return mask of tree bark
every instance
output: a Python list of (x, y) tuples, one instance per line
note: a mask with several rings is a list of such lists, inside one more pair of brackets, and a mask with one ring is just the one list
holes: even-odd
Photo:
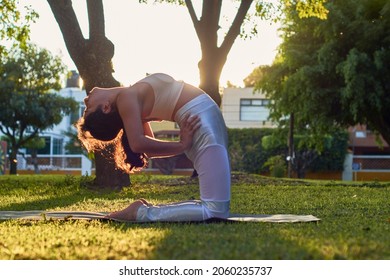
[[(111, 87), (120, 86), (119, 82), (114, 79), (113, 75), (112, 58), (114, 54), (114, 46), (112, 42), (105, 37), (104, 13), (102, 0), (88, 0), (87, 4), (89, 24), (89, 39), (84, 38), (75, 13), (73, 9), (71, 0), (47, 0), (61, 31), (68, 51), (77, 68), (84, 83), (87, 95), (93, 87)], [(115, 163), (106, 156), (108, 150), (101, 153), (95, 153), (96, 173), (95, 185), (98, 187), (109, 187), (116, 188), (126, 186), (130, 184), (130, 179), (129, 175), (116, 168)]]

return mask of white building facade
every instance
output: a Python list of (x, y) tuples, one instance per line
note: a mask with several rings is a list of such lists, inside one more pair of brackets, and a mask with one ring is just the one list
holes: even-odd
[(275, 127), (274, 123), (268, 120), (269, 114), (268, 104), (270, 103), (270, 100), (266, 98), (265, 94), (261, 92), (254, 92), (254, 88), (249, 87), (247, 88), (225, 88), (223, 92), (221, 109), (227, 126), (229, 128), (256, 128)]
[(69, 97), (75, 99), (79, 104), (79, 109), (71, 114), (63, 117), (62, 121), (51, 129), (48, 129), (40, 133), (40, 137), (45, 138), (46, 145), (44, 148), (39, 150), (39, 154), (54, 155), (65, 154), (64, 145), (70, 140), (66, 135), (65, 137), (65, 132), (68, 132), (70, 130), (76, 131), (74, 124), (81, 116), (85, 108), (83, 101), (86, 96), (85, 90), (81, 90), (80, 88), (72, 87), (68, 87), (59, 91), (59, 95), (63, 97)]

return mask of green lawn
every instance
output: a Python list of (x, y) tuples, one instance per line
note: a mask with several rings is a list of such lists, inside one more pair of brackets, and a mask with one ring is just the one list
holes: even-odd
[[(390, 183), (383, 184), (374, 182), (356, 184), (332, 181), (307, 181), (272, 179), (255, 175), (233, 174), (231, 213), (264, 214), (311, 214), (320, 218), (321, 222), (292, 224), (254, 223), (173, 224), (165, 223), (143, 224), (126, 224), (111, 222), (89, 221), (0, 221), (0, 259), (148, 259), (159, 260), (190, 259), (194, 260), (253, 259), (375, 259), (390, 259)], [(117, 210), (129, 204), (132, 200), (142, 197), (156, 203), (162, 203), (188, 199), (199, 199), (197, 181), (184, 177), (138, 175), (132, 177), (132, 186), (115, 193), (92, 190), (87, 187), (90, 177), (35, 176), (0, 176), (0, 210), (65, 210), (110, 211)]]

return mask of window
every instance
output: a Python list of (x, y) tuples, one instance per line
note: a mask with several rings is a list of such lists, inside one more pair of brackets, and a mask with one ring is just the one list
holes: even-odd
[(63, 139), (56, 138), (52, 138), (53, 144), (53, 154), (55, 155), (64, 153), (63, 152)]
[[(51, 137), (41, 137), (43, 138), (45, 142), (45, 146), (44, 147), (37, 150), (37, 154), (42, 155), (50, 155), (51, 153), (51, 146), (53, 150), (53, 154), (63, 154), (63, 139), (59, 138)], [(27, 153), (30, 154), (31, 154), (31, 149), (27, 149)]]
[(269, 103), (269, 99), (241, 99), (240, 102), (240, 121), (265, 121), (267, 120), (269, 115), (269, 111), (267, 107), (266, 107)]

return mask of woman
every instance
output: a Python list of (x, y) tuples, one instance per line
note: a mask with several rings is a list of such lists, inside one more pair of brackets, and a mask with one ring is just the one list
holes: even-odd
[[(128, 172), (141, 169), (146, 165), (147, 158), (172, 156), (184, 152), (191, 161), (198, 173), (201, 200), (186, 201), (162, 205), (152, 205), (143, 199), (135, 201), (128, 207), (120, 211), (109, 214), (108, 217), (124, 220), (151, 221), (200, 221), (215, 217), (220, 218), (225, 218), (229, 217), (230, 193), (230, 169), (227, 150), (227, 136), (226, 127), (220, 109), (211, 98), (200, 89), (182, 81), (178, 81), (166, 74), (158, 73), (146, 77), (130, 87), (102, 88), (94, 88), (85, 100), (86, 108), (83, 117), (78, 121), (79, 138), (89, 151), (99, 149), (110, 143), (115, 143), (116, 148), (113, 156), (118, 167)], [(180, 128), (180, 140), (176, 142), (162, 141), (154, 138), (149, 122), (161, 120), (176, 121)]]

